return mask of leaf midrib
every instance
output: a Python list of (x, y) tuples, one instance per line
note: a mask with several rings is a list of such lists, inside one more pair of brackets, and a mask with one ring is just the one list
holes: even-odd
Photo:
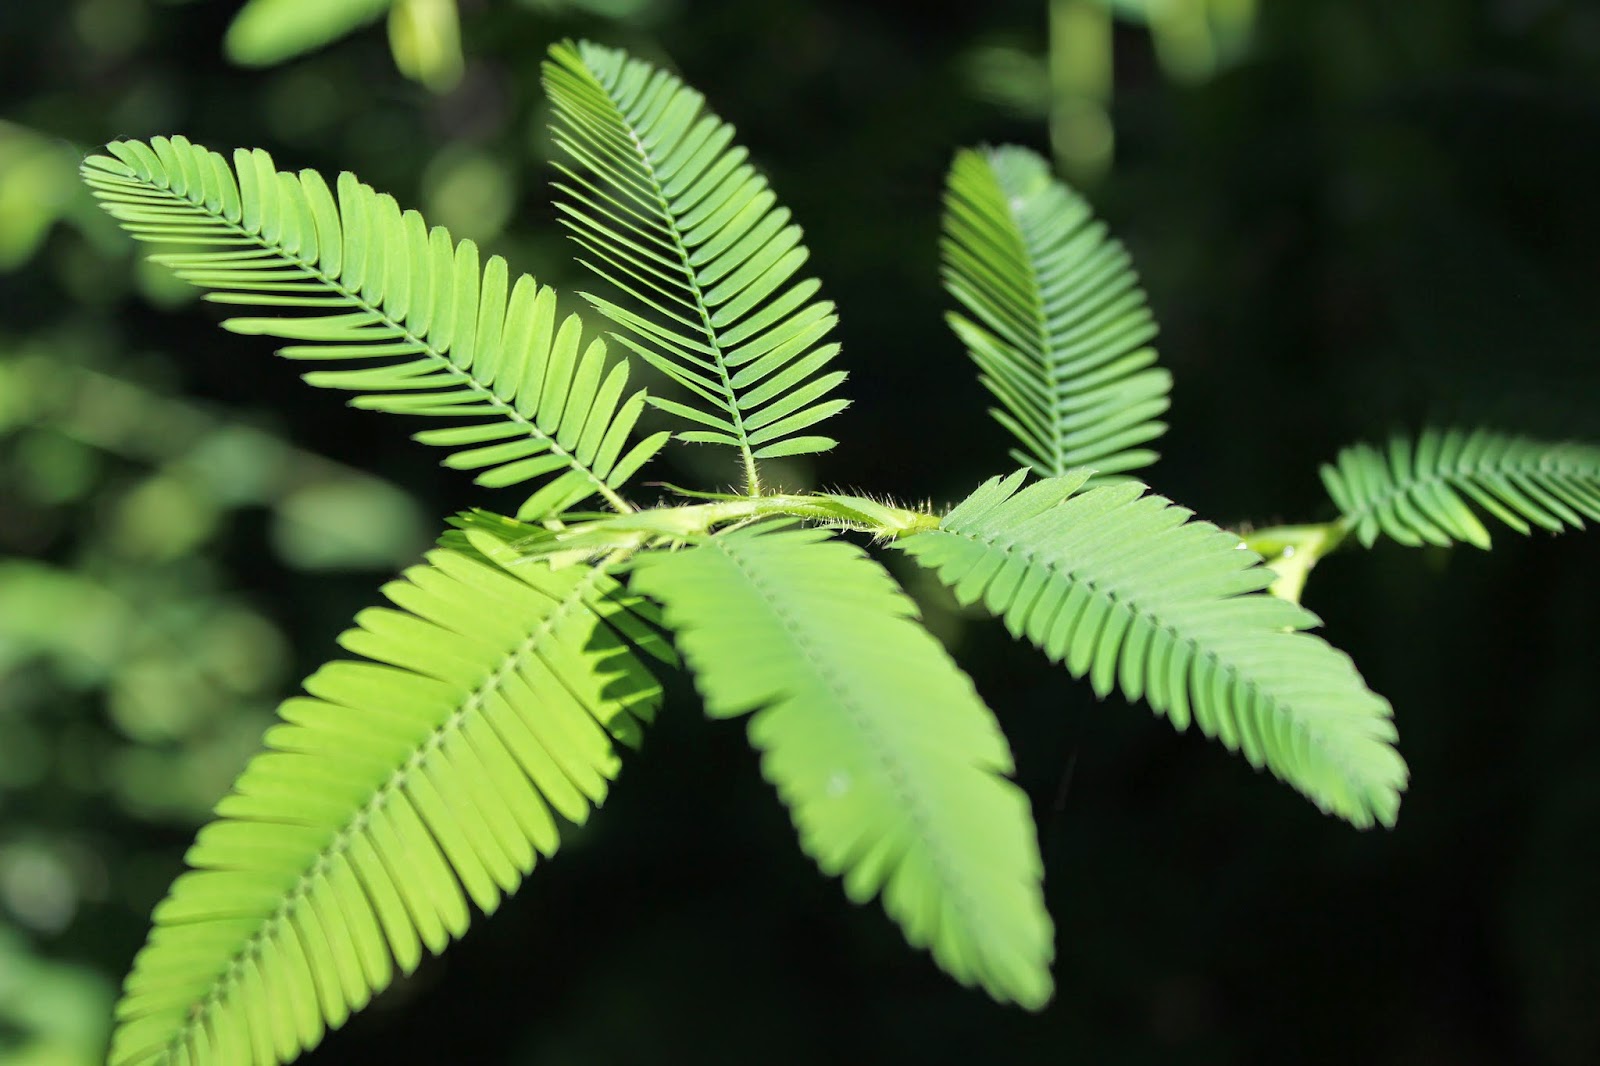
[(721, 345), (697, 274), (692, 265), (678, 220), (672, 211), (659, 178), (654, 159), (643, 143), (633, 123), (629, 120), (612, 88), (604, 84), (585, 60), (584, 68), (601, 88), (612, 107), (618, 122), (625, 131), (647, 178), (660, 215), (665, 221), (697, 314), (707, 341), (715, 356), (715, 366), (726, 401), (726, 409), (732, 419), (746, 476), (747, 486), (751, 495), (759, 493), (760, 482), (756, 463), (736, 391), (733, 386)]
[[(1048, 476), (1060, 476), (1069, 467), (1058, 409), (1061, 393), (1062, 377), (1045, 309), (1045, 303), (1037, 265), (1043, 254), (1036, 246), (1035, 239), (1023, 222), (1021, 212), (1029, 203), (1019, 194), (1015, 197), (1009, 194), (997, 174), (996, 181), (1005, 200), (1008, 216), (1013, 219), (1026, 254), (1028, 286), (1041, 355), (1042, 372), (1045, 378), (1047, 402), (1046, 412), (1049, 417), (1052, 469), (1042, 472)], [(1013, 198), (1018, 202), (1016, 208), (1012, 208)]]

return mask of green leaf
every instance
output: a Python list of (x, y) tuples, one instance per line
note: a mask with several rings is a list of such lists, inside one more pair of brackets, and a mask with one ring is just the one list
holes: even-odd
[(916, 619), (915, 607), (881, 566), (825, 531), (763, 524), (726, 533), (682, 551), (653, 553), (638, 559), (632, 588), (657, 600), (714, 718), (750, 715), (749, 739), (763, 753), (762, 770), (789, 806), (805, 849), (829, 875), (842, 875), (847, 896), (859, 903), (878, 895), (911, 944), (930, 949), (937, 963), (964, 984), (979, 984), (997, 999), (1037, 1009), (1049, 1000), (1052, 933), (1040, 890), (1041, 865), (1027, 799), (1006, 777), (1013, 765), (1002, 735), (968, 679)]
[(1587, 444), (1550, 442), (1481, 429), (1427, 427), (1414, 438), (1395, 434), (1383, 450), (1364, 443), (1342, 450), (1334, 464), (1322, 466), (1322, 480), (1348, 526), (1366, 547), (1383, 534), (1405, 545), (1468, 543), (1487, 549), (1491, 538), (1471, 504), (1525, 535), (1535, 525), (1553, 532), (1584, 525), (1583, 519), (1600, 520), (1600, 448)]
[(154, 927), (126, 983), (110, 1058), (112, 1066), (228, 1066), (287, 1062), (311, 1047), (429, 952), (438, 953), (470, 925), (468, 901), (489, 914), (560, 841), (559, 819), (581, 824), (604, 799), (620, 765), (615, 743), (637, 746), (661, 693), (637, 652), (667, 653), (605, 568), (553, 570), (541, 563), (501, 566), (486, 558), (504, 550), (495, 536), (471, 531), (471, 551), (437, 550), (383, 591), (396, 607), (364, 610), (340, 643), (366, 659), (328, 663), (306, 681), (307, 696), (285, 701), (278, 724), (186, 856), (189, 866), (154, 913)]
[(247, 0), (234, 17), (224, 37), (224, 51), (230, 60), (241, 65), (255, 67), (271, 66), (326, 45), (377, 19), (391, 7), (395, 0), (317, 0), (313, 4), (301, 0)]
[(465, 67), (461, 48), (459, 17), (455, 0), (393, 0), (389, 21), (389, 38), (392, 56), (400, 72), (435, 92), (447, 92), (460, 82)]
[(556, 141), (575, 162), (558, 185), (569, 201), (559, 206), (586, 265), (641, 304), (638, 312), (592, 296), (590, 302), (634, 336), (625, 343), (693, 396), (690, 404), (658, 405), (719, 433), (694, 438), (738, 449), (753, 483), (756, 455), (788, 455), (824, 451), (835, 443), (830, 437), (793, 435), (843, 409), (845, 402), (825, 399), (845, 377), (840, 373), (817, 376), (839, 349), (824, 342), (836, 322), (831, 302), (815, 301), (815, 280), (793, 280), (808, 256), (799, 229), (733, 140), (734, 129), (704, 108), (703, 97), (672, 76), (616, 50), (571, 41), (553, 46), (544, 67), (544, 85), (554, 107)]
[(226, 329), (302, 341), (279, 350), (286, 358), (358, 366), (312, 371), (304, 376), (312, 385), (357, 391), (353, 406), (421, 416), (487, 420), (416, 434), (420, 441), (455, 448), (467, 443), (484, 445), (455, 452), (445, 464), (476, 471), (478, 484), (497, 487), (547, 479), (518, 512), (525, 517), (552, 516), (598, 493), (619, 511), (630, 509), (616, 491), (668, 438), (661, 432), (624, 451), (645, 400), (642, 391), (624, 399), (628, 365), (609, 361), (603, 341), (583, 342), (579, 316), (557, 319), (555, 291), (525, 275), (512, 280), (505, 260), (495, 255), (481, 265), (472, 241), (459, 242), (345, 172), (332, 190), (316, 171), (278, 172), (265, 151), (237, 151), (232, 166), (221, 156), (177, 136), (122, 142), (83, 162), (82, 174), (108, 212), (134, 237), (186, 248), (154, 257), (222, 302), (286, 309), (292, 314), (229, 319)]
[(1167, 426), (1156, 420), (1169, 407), (1170, 373), (1156, 366), (1156, 352), (1147, 345), (1157, 329), (1125, 249), (1105, 232), (1083, 199), (1052, 176), (1049, 165), (1032, 151), (1011, 146), (958, 152), (947, 179), (941, 246), (945, 287), (978, 321), (951, 312), (947, 319), (981, 371), (981, 381), (1002, 404), (991, 412), (1023, 445), (1011, 455), (1041, 476), (1060, 476), (1073, 467), (1092, 466), (1103, 475), (1138, 469), (1154, 461), (1157, 453), (1142, 446), (1163, 434)]
[(1274, 577), (1236, 538), (1130, 481), (1081, 491), (1090, 473), (1085, 470), (1021, 487), (1025, 472), (989, 480), (945, 517), (938, 529), (893, 542), (935, 572), (963, 604), (980, 604), (1079, 678), (1087, 676), (1101, 698), (1118, 687), (1129, 700), (1143, 699), (1181, 731), (1194, 720), (1202, 731), (1299, 790), (1320, 808), (1362, 827), (1394, 823), (1407, 777), (1387, 702), (1367, 688), (1347, 656), (1303, 631), (1319, 622), (1308, 610), (1263, 593)]

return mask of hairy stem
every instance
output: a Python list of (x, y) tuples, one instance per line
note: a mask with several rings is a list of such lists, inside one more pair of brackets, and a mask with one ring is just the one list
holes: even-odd
[[(891, 540), (938, 528), (940, 517), (930, 512), (904, 508), (858, 496), (822, 493), (818, 494), (774, 494), (746, 497), (731, 497), (698, 504), (656, 507), (572, 524), (556, 529), (532, 526), (499, 518), (491, 519), (496, 536), (507, 537), (507, 523), (525, 527), (529, 535), (508, 540), (512, 550), (524, 559), (592, 559), (608, 553), (626, 555), (653, 547), (686, 543), (709, 535), (718, 528), (765, 518), (784, 517), (798, 518), (841, 529), (863, 532), (881, 540)], [(479, 528), (489, 528), (479, 519)]]

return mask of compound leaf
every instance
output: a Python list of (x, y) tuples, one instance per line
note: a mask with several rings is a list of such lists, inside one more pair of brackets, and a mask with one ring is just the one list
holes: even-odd
[(978, 603), (1003, 620), (1013, 636), (1027, 639), (1105, 696), (1118, 687), (1128, 699), (1143, 699), (1182, 731), (1194, 720), (1202, 731), (1299, 790), (1320, 808), (1361, 827), (1394, 824), (1408, 771), (1393, 746), (1396, 736), (1388, 702), (1368, 689), (1347, 656), (1304, 631), (1319, 621), (1308, 610), (1262, 592), (1274, 577), (1236, 538), (1131, 481), (1085, 489), (1089, 470), (1021, 487), (1025, 472), (990, 480), (945, 516), (939, 528), (893, 542), (936, 573), (964, 605)]
[(824, 530), (785, 528), (767, 524), (725, 533), (687, 549), (640, 558), (631, 587), (657, 600), (713, 717), (750, 716), (749, 739), (762, 752), (762, 769), (789, 807), (805, 849), (828, 875), (842, 875), (847, 896), (858, 903), (879, 895), (911, 944), (930, 949), (936, 962), (964, 984), (979, 984), (997, 999), (1039, 1009), (1050, 997), (1051, 924), (1042, 902), (1040, 859), (1026, 796), (1005, 776), (1013, 770), (1009, 748), (971, 683), (915, 618), (915, 607), (881, 566)]
[(802, 232), (733, 139), (734, 129), (705, 108), (703, 96), (669, 74), (595, 43), (555, 44), (544, 66), (544, 85), (555, 110), (554, 137), (576, 165), (562, 167), (563, 217), (588, 267), (639, 302), (642, 314), (593, 295), (586, 298), (628, 332), (618, 339), (684, 388), (688, 403), (651, 401), (699, 427), (687, 439), (737, 448), (753, 484), (756, 458), (827, 451), (836, 441), (813, 433), (799, 435), (842, 410), (848, 402), (831, 396), (846, 374), (826, 369), (840, 348), (826, 340), (837, 320), (832, 303), (815, 299), (818, 282), (794, 279), (810, 254), (801, 243)]
[(357, 368), (313, 371), (304, 377), (312, 385), (356, 391), (354, 406), (398, 413), (480, 421), (416, 434), (420, 441), (455, 449), (445, 465), (475, 471), (478, 484), (503, 488), (541, 478), (543, 485), (519, 508), (519, 517), (542, 518), (562, 511), (597, 493), (618, 509), (628, 508), (615, 491), (668, 439), (660, 432), (626, 450), (622, 446), (645, 403), (643, 392), (624, 398), (628, 365), (609, 361), (603, 341), (583, 342), (579, 317), (557, 318), (555, 292), (524, 275), (512, 281), (505, 261), (496, 255), (480, 266), (476, 245), (452, 237), (345, 172), (331, 189), (316, 171), (278, 172), (267, 152), (238, 150), (231, 166), (221, 155), (177, 137), (109, 144), (110, 156), (91, 156), (81, 172), (107, 211), (138, 239), (183, 246), (184, 250), (153, 257), (221, 302), (271, 308), (271, 317), (232, 318), (222, 324), (234, 331), (302, 341), (279, 351), (290, 359), (361, 363)]
[[(468, 901), (487, 914), (560, 842), (559, 819), (580, 824), (603, 799), (620, 765), (615, 742), (636, 747), (661, 693), (637, 651), (671, 657), (603, 567), (553, 570), (540, 562), (501, 567), (483, 554), (440, 549), (383, 590), (395, 607), (364, 610), (340, 642), (365, 660), (330, 662), (306, 680), (307, 695), (284, 702), (277, 725), (187, 854), (189, 867), (155, 911), (153, 928), (126, 981), (110, 1056), (112, 1066), (273, 1066), (309, 1049), (429, 952), (438, 953), (469, 927)], [(486, 554), (503, 551), (499, 541), (479, 532), (473, 541)]]
[(1365, 443), (1343, 449), (1333, 464), (1322, 466), (1322, 480), (1347, 524), (1363, 544), (1370, 547), (1381, 534), (1409, 546), (1463, 542), (1487, 549), (1491, 538), (1471, 504), (1526, 535), (1535, 525), (1553, 532), (1583, 527), (1584, 519), (1600, 520), (1600, 448), (1585, 444), (1548, 442), (1484, 429), (1426, 427), (1414, 438), (1396, 433), (1383, 450)]
[(944, 201), (942, 250), (944, 286), (977, 320), (952, 312), (946, 318), (981, 371), (980, 380), (1002, 405), (991, 412), (1023, 445), (1011, 455), (1041, 476), (1059, 476), (1078, 466), (1091, 466), (1104, 475), (1149, 466), (1157, 454), (1144, 446), (1167, 430), (1157, 418), (1168, 409), (1171, 374), (1155, 365), (1157, 354), (1148, 344), (1157, 329), (1126, 250), (1094, 218), (1085, 200), (1052, 176), (1048, 162), (1025, 148), (1008, 146), (959, 152), (950, 170)]

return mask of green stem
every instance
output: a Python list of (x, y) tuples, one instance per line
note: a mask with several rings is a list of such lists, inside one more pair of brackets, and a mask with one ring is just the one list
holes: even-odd
[(752, 452), (748, 446), (742, 446), (742, 458), (744, 466), (746, 483), (746, 495), (753, 497), (760, 496), (762, 488), (757, 465)]
[(938, 517), (930, 513), (901, 508), (860, 497), (837, 494), (771, 494), (674, 508), (657, 508), (630, 516), (637, 521), (624, 523), (617, 520), (605, 520), (612, 525), (645, 523), (666, 533), (679, 533), (685, 536), (703, 535), (720, 525), (769, 517), (795, 517), (866, 532), (885, 539), (893, 539), (938, 527)]
[(771, 517), (795, 517), (838, 528), (866, 532), (879, 539), (890, 540), (937, 528), (939, 516), (923, 511), (902, 508), (863, 497), (825, 494), (779, 494), (721, 499), (699, 504), (650, 508), (571, 524), (559, 529), (533, 526), (494, 516), (467, 516), (466, 524), (495, 534), (516, 554), (529, 558), (594, 558), (605, 553), (631, 553), (657, 546), (679, 544), (705, 537), (719, 527)]
[(1266, 566), (1278, 575), (1268, 591), (1291, 602), (1298, 603), (1311, 570), (1321, 558), (1335, 550), (1349, 533), (1349, 526), (1342, 519), (1322, 524), (1292, 525), (1270, 527), (1242, 534), (1241, 539), (1246, 547), (1262, 556)]

